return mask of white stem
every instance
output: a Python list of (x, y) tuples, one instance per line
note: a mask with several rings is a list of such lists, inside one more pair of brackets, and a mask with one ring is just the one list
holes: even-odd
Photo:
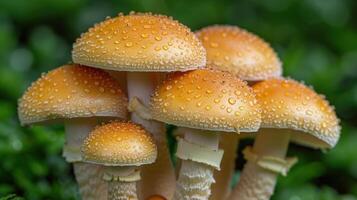
[[(182, 160), (181, 165), (180, 172), (178, 177), (174, 199), (177, 200), (207, 200), (211, 193), (211, 184), (214, 183), (213, 172), (214, 172), (214, 168), (208, 165), (188, 160)], [(217, 150), (219, 141), (217, 134), (204, 132), (202, 131), (191, 129), (187, 129), (187, 131), (185, 134), (185, 138), (188, 142), (209, 148), (213, 150)]]
[(106, 180), (108, 181), (108, 200), (138, 200), (137, 193), (136, 184), (136, 180), (127, 180), (125, 181), (120, 179), (126, 177), (127, 177), (135, 172), (135, 167), (103, 167), (103, 168), (105, 175), (110, 177), (110, 180)]
[(212, 186), (212, 195), (210, 196), (210, 200), (217, 200), (222, 199), (222, 200), (228, 197), (228, 195), (231, 191), (230, 185), (235, 169), (236, 153), (239, 142), (239, 140), (236, 134), (232, 134), (230, 133), (228, 134), (222, 134), (220, 140), (220, 145), (219, 143), (220, 149), (224, 149), (224, 153), (221, 164), (221, 170), (219, 171), (215, 171), (214, 174), (215, 183)]
[(102, 166), (87, 163), (79, 162), (78, 162), (73, 163), (75, 177), (77, 182), (79, 186), (81, 197), (82, 200), (107, 200), (108, 196), (107, 193), (107, 184), (102, 178)]
[[(158, 146), (158, 156), (156, 162), (150, 165), (144, 166), (142, 170), (142, 180), (139, 184), (139, 196), (141, 199), (145, 199), (150, 196), (158, 193), (167, 199), (171, 199), (173, 197), (175, 184), (175, 176), (173, 167), (170, 158), (166, 138), (165, 125), (156, 121), (143, 119), (133, 112), (131, 115), (131, 120), (144, 126), (146, 130), (153, 134)], [(127, 72), (127, 81), (129, 102), (134, 97), (138, 97), (143, 104), (147, 106), (149, 105), (150, 99), (158, 81), (158, 75), (153, 73)]]
[(66, 142), (65, 146), (63, 150), (63, 155), (69, 163), (73, 163), (75, 177), (79, 186), (80, 193), (83, 200), (107, 200), (107, 192), (97, 192), (100, 191), (107, 191), (107, 186), (105, 182), (101, 178), (101, 167), (91, 164), (82, 163), (80, 148), (84, 140), (90, 132), (96, 125), (98, 121), (94, 118), (85, 118), (81, 119), (71, 119), (65, 121), (65, 136)]
[[(248, 161), (246, 165), (245, 165), (238, 184), (230, 196), (229, 200), (249, 200), (253, 199), (260, 200), (269, 200), (273, 193), (275, 187), (278, 174), (276, 173), (258, 166), (255, 163)], [(276, 129), (261, 129), (261, 131), (257, 134), (253, 149), (257, 156), (272, 156), (278, 158), (285, 159), (286, 154), (288, 147), (290, 136), (288, 133), (280, 131)]]
[(138, 199), (136, 189), (136, 182), (127, 182), (115, 181), (111, 181), (113, 182), (109, 182), (108, 193), (108, 200), (136, 200)]
[(69, 163), (70, 162), (80, 161), (82, 160), (81, 155), (80, 148), (84, 140), (93, 128), (96, 126), (97, 122), (95, 118), (84, 118), (82, 119), (70, 119), (65, 121), (65, 146), (63, 150), (63, 155)]

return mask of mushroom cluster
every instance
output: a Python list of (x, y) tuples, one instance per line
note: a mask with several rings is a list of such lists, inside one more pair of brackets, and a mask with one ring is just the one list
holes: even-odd
[[(72, 63), (57, 68), (43, 75), (31, 85), (19, 100), (18, 115), (22, 125), (63, 123), (65, 127), (65, 144), (63, 148), (63, 156), (67, 162), (72, 163), (82, 200), (133, 200), (137, 199), (198, 200), (268, 200), (272, 196), (278, 175), (286, 176), (290, 168), (297, 162), (297, 157), (286, 158), (289, 141), (317, 149), (332, 149), (338, 141), (340, 134), (339, 121), (333, 109), (324, 97), (302, 83), (282, 76), (282, 63), (268, 43), (254, 34), (235, 26), (217, 25), (206, 27), (194, 33), (189, 28), (169, 16), (132, 12), (127, 15), (120, 14), (113, 18), (108, 18), (94, 26), (80, 36), (73, 45)], [(254, 145), (244, 149), (243, 154), (247, 161), (241, 174), (240, 181), (231, 192), (229, 184), (235, 169), (235, 160), (239, 142), (246, 137), (255, 137)], [(177, 165), (173, 166), (168, 149), (165, 124), (177, 125)]]

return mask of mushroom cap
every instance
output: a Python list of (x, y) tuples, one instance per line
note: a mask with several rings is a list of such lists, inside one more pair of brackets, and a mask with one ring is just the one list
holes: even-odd
[(166, 200), (166, 198), (160, 195), (152, 195), (145, 200)]
[(131, 13), (127, 15), (120, 14), (116, 17), (107, 19), (91, 28), (78, 39), (73, 46), (72, 57), (74, 62), (100, 68), (119, 71), (141, 71), (145, 72), (156, 71), (185, 71), (199, 68), (205, 66), (206, 60), (206, 53), (201, 43), (195, 35), (190, 29), (172, 18), (162, 15), (154, 15), (150, 13)]
[(255, 98), (254, 92), (248, 87), (246, 83), (227, 73), (219, 71), (206, 69), (201, 69), (188, 72), (174, 73), (156, 89), (152, 98), (150, 107), (152, 115), (154, 119), (179, 126), (216, 131), (235, 132), (256, 132), (260, 125), (260, 108)]
[(30, 86), (24, 94), (19, 100), (18, 111), (20, 121), (22, 125), (62, 119), (74, 118), (95, 117), (99, 116), (104, 117), (113, 117), (126, 118), (127, 114), (127, 98), (120, 88), (117, 82), (108, 74), (102, 70), (78, 65), (65, 65), (44, 74)]
[(116, 121), (100, 126), (99, 126), (93, 130), (85, 140), (82, 146), (82, 154), (86, 162), (94, 163), (109, 166), (138, 166), (152, 163), (156, 160), (157, 154), (157, 148), (153, 138), (151, 136), (146, 130), (139, 125), (129, 122), (123, 122)]
[(255, 84), (253, 87), (254, 91), (257, 95), (257, 99), (261, 106), (262, 110), (262, 128), (269, 128), (290, 129), (292, 140), (300, 144), (316, 148), (330, 148), (334, 147), (338, 140), (340, 135), (340, 131), (339, 120), (334, 112), (334, 108), (330, 106), (328, 102), (323, 96), (319, 95), (312, 89), (299, 82), (289, 79), (271, 79)]
[(211, 68), (229, 72), (244, 80), (253, 81), (263, 80), (268, 78), (277, 77), (282, 75), (282, 64), (278, 57), (269, 44), (259, 37), (245, 30), (235, 26), (221, 25), (217, 25), (204, 28), (196, 32), (196, 34), (201, 41), (206, 49), (207, 55), (207, 63)]

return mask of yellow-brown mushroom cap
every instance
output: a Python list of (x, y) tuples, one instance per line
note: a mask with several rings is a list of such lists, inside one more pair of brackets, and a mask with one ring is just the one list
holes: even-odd
[(145, 200), (166, 200), (166, 198), (160, 195), (152, 195)]
[(100, 68), (121, 71), (185, 71), (199, 68), (204, 66), (206, 61), (206, 53), (201, 43), (191, 30), (172, 18), (162, 15), (153, 15), (149, 13), (132, 13), (128, 15), (120, 15), (114, 18), (107, 19), (91, 28), (78, 39), (73, 46), (72, 57), (74, 62)]
[(323, 96), (319, 95), (310, 88), (296, 81), (288, 79), (271, 79), (256, 84), (252, 87), (257, 95), (257, 101), (261, 104), (262, 112), (262, 128), (275, 128), (292, 129), (292, 140), (298, 143), (317, 148), (329, 148), (334, 147), (338, 140), (340, 135), (339, 119), (337, 118), (333, 108), (328, 103)]
[(151, 101), (151, 112), (154, 119), (179, 126), (216, 131), (237, 132), (252, 132), (258, 129), (261, 121), (260, 116), (260, 108), (256, 101), (255, 96), (251, 88), (248, 87), (246, 83), (227, 73), (214, 70), (203, 69), (182, 73), (174, 73), (161, 85), (155, 91)]
[(108, 74), (102, 70), (78, 65), (64, 65), (45, 74), (31, 85), (19, 100), (18, 113), (21, 124), (29, 124), (58, 119), (74, 118), (93, 117), (99, 116), (106, 117), (113, 117), (126, 118), (127, 114), (127, 98), (116, 81)]
[(85, 161), (88, 162), (110, 166), (139, 166), (145, 164), (153, 163), (156, 159), (157, 155), (157, 148), (152, 137), (151, 137), (149, 133), (140, 126), (131, 122), (121, 122), (115, 121), (102, 126), (98, 126), (95, 130), (93, 130), (85, 140), (82, 146), (82, 153)]
[(245, 30), (238, 27), (225, 25), (217, 25), (204, 28), (195, 33), (196, 34), (206, 49), (207, 55), (207, 63), (211, 68), (229, 72), (244, 80), (255, 81), (274, 77), (281, 76), (282, 72), (282, 65), (277, 55), (267, 42), (255, 35)]

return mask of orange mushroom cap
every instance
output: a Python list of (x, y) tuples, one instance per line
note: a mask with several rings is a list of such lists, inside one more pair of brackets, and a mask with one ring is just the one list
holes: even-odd
[(281, 76), (282, 72), (282, 64), (278, 57), (270, 45), (258, 36), (238, 27), (225, 25), (217, 25), (204, 28), (196, 32), (196, 34), (206, 49), (207, 55), (207, 64), (212, 68), (228, 72), (244, 80), (254, 81), (263, 80), (269, 78)]
[(29, 124), (59, 119), (93, 117), (97, 116), (126, 118), (127, 114), (127, 99), (117, 83), (109, 74), (101, 70), (78, 65), (64, 65), (45, 74), (31, 85), (19, 100), (18, 113), (21, 124)]
[(147, 200), (166, 200), (166, 198), (160, 195), (153, 195), (151, 196), (146, 199)]
[(262, 128), (274, 128), (291, 129), (292, 136), (292, 140), (300, 144), (302, 144), (317, 148), (329, 148), (334, 147), (338, 140), (340, 135), (340, 131), (339, 120), (336, 115), (333, 108), (328, 103), (323, 96), (319, 95), (310, 88), (299, 82), (289, 79), (271, 79), (255, 84), (253, 87), (254, 91), (257, 95), (257, 99), (262, 109)]
[(88, 162), (110, 166), (139, 166), (145, 164), (153, 163), (156, 159), (157, 155), (157, 149), (154, 140), (148, 132), (139, 125), (129, 122), (123, 122), (115, 121), (102, 126), (95, 128), (85, 140), (82, 146), (82, 153), (85, 161)]
[(78, 39), (73, 46), (72, 57), (74, 62), (100, 68), (119, 71), (185, 71), (199, 68), (205, 66), (206, 60), (206, 53), (201, 43), (190, 29), (172, 18), (162, 15), (154, 15), (150, 13), (131, 13), (127, 15), (120, 14), (116, 17), (107, 19), (91, 28)]
[(202, 69), (183, 73), (175, 73), (168, 78), (165, 82), (156, 89), (151, 101), (151, 112), (154, 119), (179, 126), (217, 131), (236, 132), (254, 132), (260, 127), (260, 108), (256, 101), (253, 91), (248, 87), (246, 83), (227, 73), (213, 70)]

